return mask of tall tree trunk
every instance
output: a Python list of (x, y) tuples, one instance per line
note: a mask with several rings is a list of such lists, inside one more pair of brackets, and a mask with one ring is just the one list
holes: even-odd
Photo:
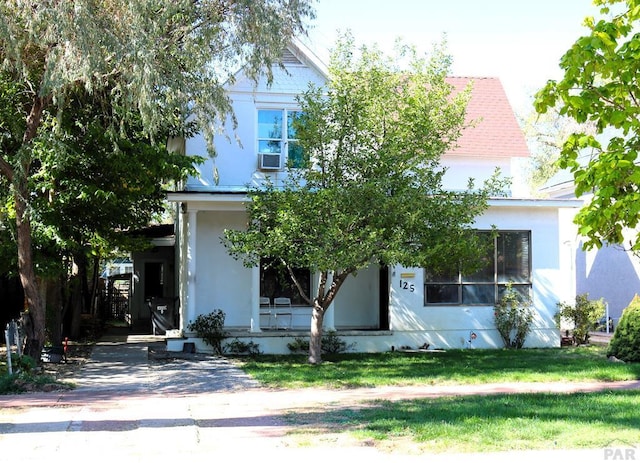
[(317, 301), (314, 305), (312, 312), (310, 332), (309, 353), (309, 358), (308, 360), (310, 364), (320, 364), (322, 360), (320, 359), (322, 354), (321, 349), (322, 333), (325, 310)]
[(45, 342), (45, 310), (34, 268), (33, 261), (31, 233), (31, 226), (28, 214), (26, 200), (28, 196), (28, 189), (25, 181), (21, 188), (17, 189), (15, 196), (16, 208), (16, 213), (18, 260), (19, 275), (25, 297), (25, 346), (24, 353), (39, 362), (41, 352)]
[(90, 301), (89, 306), (85, 307), (86, 313), (94, 314), (97, 303), (98, 297), (99, 280), (100, 272), (100, 258), (96, 256), (93, 259), (93, 266), (91, 278), (90, 293)]
[(18, 260), (18, 271), (25, 295), (25, 354), (38, 361), (45, 342), (46, 317), (44, 303), (41, 295), (33, 261), (32, 238), (32, 231), (28, 208), (28, 202), (30, 194), (28, 182), (31, 166), (31, 147), (29, 146), (36, 135), (41, 122), (44, 109), (50, 101), (50, 97), (40, 97), (36, 96), (26, 121), (26, 128), (21, 149), (20, 171), (11, 171), (9, 177), (13, 184), (15, 191), (16, 223), (17, 229), (16, 233)]

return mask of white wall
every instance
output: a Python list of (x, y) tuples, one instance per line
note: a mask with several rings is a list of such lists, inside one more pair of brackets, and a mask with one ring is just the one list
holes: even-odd
[[(392, 331), (403, 333), (402, 340), (410, 347), (415, 348), (425, 343), (437, 348), (457, 348), (474, 347), (479, 348), (502, 347), (502, 342), (493, 324), (493, 306), (424, 306), (424, 274), (422, 269), (410, 269), (397, 267), (392, 272), (390, 319)], [(572, 286), (570, 268), (571, 264), (569, 252), (571, 248), (563, 249), (560, 244), (561, 230), (557, 209), (544, 207), (494, 207), (476, 221), (479, 229), (488, 229), (493, 223), (501, 230), (531, 230), (533, 300), (536, 313), (532, 332), (527, 339), (526, 347), (546, 347), (558, 345), (559, 339), (553, 318), (557, 304)], [(471, 332), (478, 337), (470, 342)], [(409, 284), (401, 284), (401, 280)]]
[[(257, 170), (258, 164), (256, 141), (257, 108), (290, 109), (298, 109), (299, 105), (296, 100), (296, 95), (306, 91), (310, 82), (320, 85), (324, 82), (323, 78), (314, 71), (306, 67), (295, 65), (288, 67), (288, 73), (274, 68), (274, 82), (271, 88), (267, 87), (266, 79), (262, 79), (255, 88), (254, 83), (246, 79), (241, 79), (230, 89), (230, 96), (234, 113), (238, 122), (238, 127), (234, 130), (230, 120), (227, 120), (224, 133), (215, 137), (216, 157), (207, 159), (205, 163), (198, 167), (199, 178), (190, 178), (187, 183), (187, 189), (196, 191), (201, 190), (213, 191), (218, 190), (244, 190), (249, 182), (261, 181), (265, 175), (277, 178), (285, 174), (281, 172), (261, 172)], [(199, 134), (185, 141), (185, 152), (190, 155), (207, 156), (206, 143), (202, 135)], [(219, 175), (219, 180), (217, 185), (214, 180), (214, 165)]]
[(377, 328), (379, 325), (379, 305), (378, 266), (372, 266), (367, 269), (358, 272), (357, 277), (349, 276), (341, 288), (336, 299), (335, 306), (334, 321), (336, 328), (348, 329), (351, 328)]
[(230, 327), (239, 326), (248, 326), (251, 318), (251, 269), (245, 268), (241, 262), (236, 260), (228, 254), (226, 249), (220, 242), (225, 228), (243, 228), (246, 222), (246, 216), (244, 212), (200, 211), (198, 215), (197, 228), (197, 250), (196, 315), (209, 313), (216, 309), (222, 309), (226, 315), (226, 325)]
[(491, 159), (476, 157), (469, 157), (456, 155), (442, 157), (441, 164), (447, 171), (443, 179), (443, 184), (444, 188), (452, 190), (466, 190), (468, 185), (469, 178), (475, 179), (475, 187), (481, 187), (483, 182), (489, 178), (494, 174), (496, 167), (500, 168), (502, 177), (511, 177), (511, 164), (509, 158), (501, 158)]
[(507, 195), (517, 198), (531, 198), (530, 188), (527, 182), (527, 174), (528, 158), (496, 158), (454, 155), (456, 156), (444, 156), (441, 162), (442, 166), (448, 168), (443, 180), (443, 186), (448, 189), (455, 190), (461, 190), (466, 189), (470, 177), (475, 180), (475, 187), (481, 187), (482, 183), (493, 175), (496, 168), (499, 168), (501, 177), (510, 179), (510, 184)]

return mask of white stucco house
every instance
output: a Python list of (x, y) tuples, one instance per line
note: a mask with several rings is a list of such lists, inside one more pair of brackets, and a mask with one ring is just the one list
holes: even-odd
[[(559, 347), (560, 337), (553, 320), (557, 302), (574, 298), (575, 288), (571, 250), (565, 243), (575, 241), (575, 232), (564, 211), (574, 211), (581, 202), (567, 199), (535, 199), (529, 196), (519, 172), (530, 153), (499, 79), (451, 77), (450, 83), (459, 89), (472, 79), (474, 87), (467, 115), (479, 123), (465, 130), (458, 147), (441, 160), (449, 168), (444, 182), (448, 188), (465, 188), (469, 177), (482, 180), (492, 174), (496, 166), (513, 179), (510, 196), (491, 200), (489, 210), (475, 222), (478, 230), (489, 230), (494, 224), (500, 232), (487, 268), (476, 274), (431, 277), (429, 272), (420, 268), (371, 268), (348, 278), (325, 318), (325, 330), (333, 329), (358, 351), (371, 352), (428, 345), (432, 348), (495, 348), (503, 346), (493, 323), (493, 303), (508, 280), (531, 294), (536, 312), (533, 328), (525, 347)], [(295, 43), (284, 52), (286, 71), (275, 69), (271, 87), (264, 80), (256, 84), (240, 75), (228, 89), (238, 122), (237, 130), (216, 138), (217, 157), (201, 165), (199, 178), (190, 178), (180, 190), (167, 194), (178, 210), (175, 227), (176, 286), (180, 304), (178, 329), (167, 333), (168, 350), (182, 350), (184, 342), (194, 342), (197, 349), (208, 349), (186, 326), (198, 316), (220, 308), (226, 315), (226, 328), (232, 338), (256, 342), (264, 353), (288, 353), (287, 343), (309, 334), (311, 308), (300, 304), (287, 286), (261, 267), (247, 268), (227, 254), (221, 238), (225, 229), (243, 227), (246, 221), (245, 209), (247, 185), (269, 178), (277, 182), (282, 175), (287, 153), (266, 149), (274, 133), (267, 134), (265, 127), (281, 126), (276, 145), (287, 146), (287, 117), (298, 109), (294, 98), (312, 82), (322, 86), (328, 76), (324, 66), (306, 47)], [(204, 138), (196, 135), (181, 146), (186, 155), (202, 155), (206, 152)], [(285, 315), (274, 316), (275, 297), (288, 296), (292, 305), (284, 308)], [(313, 274), (302, 275), (311, 289), (316, 283)], [(214, 166), (220, 177), (214, 181)]]

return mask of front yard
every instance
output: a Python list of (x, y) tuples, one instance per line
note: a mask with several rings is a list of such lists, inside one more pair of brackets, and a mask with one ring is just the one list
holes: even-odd
[[(610, 392), (551, 394), (508, 394), (430, 398), (393, 401), (369, 401), (356, 407), (337, 404), (318, 410), (297, 410), (288, 415), (293, 430), (289, 437), (297, 445), (369, 445), (399, 453), (446, 452), (490, 452), (510, 450), (580, 448), (603, 449), (613, 446), (637, 446), (640, 441), (640, 390)], [(365, 354), (325, 357), (325, 362), (318, 366), (307, 365), (305, 357), (264, 357), (240, 362), (241, 367), (264, 385), (277, 388), (335, 388), (372, 387), (389, 385), (406, 386), (519, 382), (602, 382), (640, 380), (640, 364), (613, 363), (606, 358), (604, 346), (555, 349), (491, 350), (462, 350), (441, 352)]]
[(605, 356), (606, 346), (591, 346), (554, 349), (488, 350), (477, 350), (473, 349), (408, 353), (392, 352), (376, 354), (347, 354), (324, 357), (324, 362), (318, 366), (307, 364), (305, 356), (261, 356), (251, 359), (238, 359), (239, 366), (265, 386), (283, 388), (316, 387), (369, 387), (382, 386), (466, 384), (512, 382), (599, 381), (620, 381), (640, 379), (640, 364), (631, 364), (611, 362)]

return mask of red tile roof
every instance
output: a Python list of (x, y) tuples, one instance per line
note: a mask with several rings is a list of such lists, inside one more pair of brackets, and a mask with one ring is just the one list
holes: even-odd
[(454, 92), (464, 89), (468, 83), (472, 82), (472, 95), (467, 108), (467, 121), (476, 121), (475, 125), (465, 128), (462, 135), (457, 141), (457, 147), (447, 152), (446, 156), (454, 156), (458, 155), (488, 157), (526, 157), (530, 154), (523, 134), (519, 126), (511, 106), (507, 98), (499, 78), (449, 77), (446, 81), (454, 86)]

